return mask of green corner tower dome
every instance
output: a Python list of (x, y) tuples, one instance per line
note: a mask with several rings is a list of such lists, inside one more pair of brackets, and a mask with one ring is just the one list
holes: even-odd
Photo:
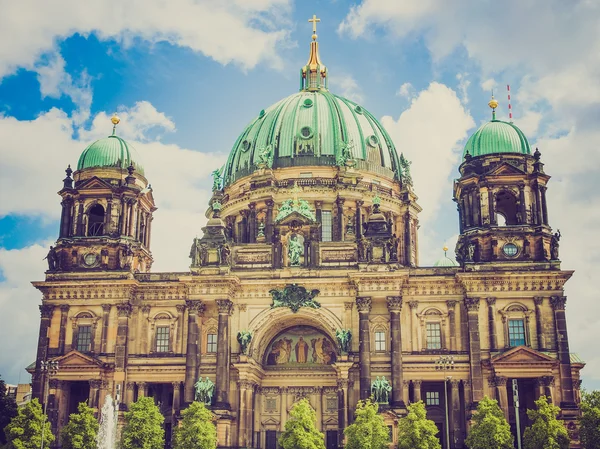
[(444, 245), (443, 251), (444, 249), (444, 256), (436, 261), (433, 266), (436, 267), (456, 267), (460, 265), (453, 259), (447, 256), (448, 247)]
[(116, 126), (121, 120), (115, 115), (111, 119), (113, 125), (113, 134), (105, 138), (97, 140), (88, 146), (82, 153), (79, 158), (77, 166), (77, 170), (81, 170), (89, 168), (114, 168), (127, 169), (131, 164), (139, 174), (144, 175), (144, 169), (139, 155), (133, 146), (115, 134)]
[(349, 160), (357, 170), (372, 172), (391, 179), (401, 179), (400, 161), (392, 140), (384, 128), (373, 115), (357, 103), (328, 92), (328, 71), (319, 58), (317, 37), (314, 33), (308, 62), (301, 70), (300, 91), (259, 112), (237, 139), (221, 173), (225, 185), (229, 185), (241, 178), (252, 174), (258, 167), (279, 168), (306, 166), (347, 166)]
[(482, 126), (468, 139), (463, 152), (463, 159), (468, 154), (473, 157), (502, 153), (513, 153), (530, 155), (531, 151), (529, 143), (527, 139), (521, 130), (511, 122), (506, 122), (496, 119), (496, 114), (495, 109), (499, 103), (492, 96), (492, 100), (488, 104), (492, 109), (492, 120)]

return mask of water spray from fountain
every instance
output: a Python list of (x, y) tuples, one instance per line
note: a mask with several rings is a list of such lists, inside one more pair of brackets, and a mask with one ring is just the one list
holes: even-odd
[(117, 429), (117, 418), (120, 396), (120, 384), (117, 384), (115, 401), (109, 393), (105, 398), (104, 404), (101, 410), (101, 416), (100, 425), (97, 438), (97, 449), (116, 449)]

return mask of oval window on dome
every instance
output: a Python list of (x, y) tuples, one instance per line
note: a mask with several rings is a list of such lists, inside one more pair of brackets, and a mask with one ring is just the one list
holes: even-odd
[(361, 106), (357, 105), (356, 105), (354, 109), (356, 113), (361, 114), (363, 113), (363, 110)]
[(304, 139), (308, 139), (312, 137), (313, 136), (313, 132), (311, 128), (309, 126), (305, 126), (300, 129), (300, 137), (302, 137)]
[(513, 243), (506, 243), (503, 247), (502, 249), (504, 254), (508, 257), (513, 257), (517, 255), (518, 251), (518, 247)]
[(375, 147), (379, 144), (379, 140), (377, 136), (375, 135), (371, 135), (367, 137), (366, 140), (367, 145), (372, 146), (370, 147)]
[(259, 114), (259, 118), (263, 118), (265, 114), (265, 110), (263, 110), (265, 109), (261, 110)]
[(250, 142), (246, 140), (245, 139), (242, 143), (241, 147), (242, 151), (247, 152), (250, 148)]
[(309, 108), (313, 106), (313, 101), (310, 99), (308, 98), (304, 100), (303, 105), (305, 108)]

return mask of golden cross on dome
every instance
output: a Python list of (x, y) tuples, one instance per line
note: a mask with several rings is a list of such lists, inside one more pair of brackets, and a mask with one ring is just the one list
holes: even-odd
[(313, 37), (312, 35), (313, 40), (316, 40), (317, 36), (316, 34), (316, 30), (317, 22), (320, 22), (321, 20), (322, 19), (318, 19), (316, 15), (313, 15), (313, 18), (308, 20), (308, 22), (312, 22), (313, 24)]

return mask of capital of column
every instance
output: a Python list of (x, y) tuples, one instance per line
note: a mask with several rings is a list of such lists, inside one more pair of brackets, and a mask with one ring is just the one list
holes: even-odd
[(275, 204), (274, 200), (272, 199), (268, 199), (265, 201), (265, 205), (266, 203), (267, 208), (273, 208)]
[(219, 314), (230, 315), (232, 311), (233, 306), (233, 302), (228, 299), (218, 299), (217, 301), (216, 299), (216, 304), (218, 311)]
[(356, 200), (355, 202), (357, 207), (359, 207), (363, 206), (364, 202), (363, 200)]
[(51, 318), (54, 310), (55, 306), (50, 304), (44, 304), (39, 306), (40, 314), (41, 314), (41, 318)]
[(550, 303), (553, 309), (556, 310), (565, 310), (565, 308), (567, 297), (565, 296), (552, 296), (550, 299)]
[(69, 311), (70, 307), (68, 304), (61, 304), (60, 307), (61, 312), (65, 313)]
[(145, 382), (136, 382), (136, 383), (138, 387), (138, 389), (145, 389), (147, 387), (147, 383)]
[(57, 379), (49, 379), (48, 384), (50, 389), (57, 389), (61, 387), (63, 382)]
[(147, 314), (149, 314), (151, 310), (151, 306), (149, 305), (143, 305), (141, 309), (142, 313)]
[(354, 305), (354, 302), (344, 302), (344, 309), (347, 310), (352, 310)]
[(487, 299), (486, 297), (486, 301), (488, 305), (489, 306), (494, 306), (496, 303), (496, 297), (488, 297)]
[(371, 311), (372, 303), (371, 297), (357, 297), (356, 300), (357, 310), (358, 308), (359, 313), (368, 313)]
[(450, 380), (450, 382), (452, 389), (458, 389), (460, 382), (460, 380), (458, 379), (454, 379), (454, 378)]
[(112, 307), (111, 304), (102, 304), (102, 307), (103, 313), (107, 314), (110, 313), (111, 307)]
[(118, 317), (126, 317), (126, 318), (130, 317), (132, 308), (130, 304), (128, 303), (119, 303), (121, 304), (117, 304)]
[(133, 390), (135, 385), (135, 383), (133, 382), (127, 382), (125, 386), (126, 390)]
[(345, 202), (345, 199), (341, 197), (337, 197), (336, 201), (335, 201), (338, 206), (343, 206)]
[(414, 387), (419, 388), (420, 388), (422, 384), (422, 380), (412, 380)]
[(172, 382), (172, 384), (174, 392), (176, 391), (180, 391), (181, 389), (181, 382)]
[(542, 376), (540, 379), (543, 386), (548, 387), (554, 386), (555, 380), (554, 376)]
[(205, 306), (202, 301), (198, 300), (186, 300), (185, 302), (190, 314), (199, 314), (203, 312), (205, 308)]
[(412, 308), (413, 310), (417, 308), (419, 303), (415, 300), (416, 301), (409, 301), (408, 304), (411, 310)]
[(99, 379), (90, 379), (89, 382), (90, 388), (95, 389), (100, 389), (102, 385), (102, 381)]
[(452, 312), (454, 312), (455, 307), (457, 303), (457, 301), (455, 300), (447, 300), (446, 302), (448, 310)]
[(344, 390), (348, 389), (349, 385), (349, 379), (343, 378), (339, 379), (337, 381), (338, 390)]
[(251, 211), (255, 210), (256, 206), (256, 202), (250, 202), (248, 205)]
[(470, 297), (466, 297), (464, 301), (466, 307), (468, 312), (476, 312), (479, 310), (480, 298), (476, 297), (477, 298)]
[(387, 296), (387, 301), (388, 311), (391, 312), (400, 312), (402, 308), (402, 296)]
[(179, 304), (175, 306), (178, 313), (178, 314), (182, 314), (185, 310), (185, 305), (181, 304)]
[(240, 380), (236, 383), (238, 383), (238, 387), (242, 390), (251, 390), (253, 389), (255, 385), (253, 382), (246, 380)]
[(543, 304), (543, 300), (544, 298), (540, 296), (537, 296), (533, 298), (534, 304), (536, 306), (541, 306)]
[(494, 380), (496, 385), (497, 386), (501, 387), (505, 387), (507, 383), (507, 377), (499, 376), (495, 376)]

